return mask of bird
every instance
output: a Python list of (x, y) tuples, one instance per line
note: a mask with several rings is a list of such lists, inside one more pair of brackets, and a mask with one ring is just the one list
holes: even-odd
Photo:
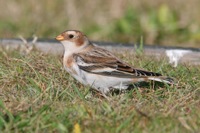
[(66, 30), (54, 38), (61, 43), (64, 47), (63, 65), (65, 69), (68, 73), (82, 84), (87, 86), (88, 85), (93, 89), (98, 91), (104, 95), (106, 95), (112, 90), (125, 90), (131, 85), (140, 82), (146, 82), (150, 80), (161, 82), (168, 84), (174, 84), (174, 79), (167, 76), (163, 76), (158, 73), (136, 68), (123, 61), (117, 57), (109, 51), (93, 43), (88, 39), (86, 35), (80, 31), (76, 30)]

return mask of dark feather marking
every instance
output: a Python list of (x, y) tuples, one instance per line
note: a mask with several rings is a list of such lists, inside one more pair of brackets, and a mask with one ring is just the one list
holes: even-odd
[[(77, 54), (74, 54), (74, 57), (76, 61), (80, 60), (83, 62), (90, 64), (94, 64), (96, 65), (86, 66), (79, 65), (80, 69), (81, 69), (87, 72), (96, 74), (101, 75), (116, 77), (131, 78), (138, 77), (138, 76), (142, 77), (149, 76), (162, 76), (161, 74), (147, 71), (133, 68), (127, 64), (121, 61), (113, 55), (108, 52), (105, 50), (103, 50), (103, 53), (101, 48), (96, 49), (86, 54), (81, 53)], [(104, 68), (107, 67), (114, 69), (112, 72), (93, 72), (93, 70)], [(101, 62), (103, 63), (98, 63)]]
[(98, 69), (105, 68), (105, 66), (95, 65), (87, 66), (83, 66), (79, 65), (79, 68), (83, 70), (91, 73), (92, 71)]

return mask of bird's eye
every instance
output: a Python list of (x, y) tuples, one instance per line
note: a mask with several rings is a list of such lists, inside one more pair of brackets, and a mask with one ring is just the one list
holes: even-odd
[(75, 36), (71, 34), (70, 33), (69, 38), (73, 38)]

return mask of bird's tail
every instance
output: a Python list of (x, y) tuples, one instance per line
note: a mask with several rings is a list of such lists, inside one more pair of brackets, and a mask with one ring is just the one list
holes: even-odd
[(150, 77), (147, 79), (155, 81), (162, 82), (169, 84), (175, 84), (175, 82), (173, 78), (164, 76), (157, 76), (153, 77)]

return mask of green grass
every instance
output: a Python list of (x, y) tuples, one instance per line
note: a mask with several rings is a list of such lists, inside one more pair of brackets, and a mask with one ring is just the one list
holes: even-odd
[(118, 54), (119, 57), (137, 67), (145, 68), (145, 69), (159, 72), (165, 75), (171, 76), (177, 79), (177, 86), (170, 86), (152, 82), (144, 84), (124, 93), (110, 95), (111, 101), (108, 101), (95, 92), (91, 92), (88, 86), (83, 86), (75, 80), (63, 69), (61, 56), (45, 55), (37, 51), (33, 51), (27, 55), (23, 55), (16, 51), (10, 52), (1, 49), (0, 56), (0, 131), (5, 132), (71, 132), (73, 131), (78, 133), (77, 126), (80, 127), (81, 132), (103, 132), (107, 133), (114, 132), (153, 132), (198, 132), (200, 129), (200, 97), (199, 99), (200, 91), (200, 68), (184, 64), (180, 65), (176, 68), (172, 68), (167, 62), (167, 60), (153, 60), (152, 57), (144, 57), (144, 55), (136, 55), (132, 53), (126, 53)]
[(56, 1), (42, 0), (32, 0), (26, 1), (22, 0), (12, 1), (0, 0), (0, 38), (18, 38), (20, 34), (25, 38), (29, 38), (35, 35), (41, 38), (53, 38), (65, 30), (75, 29), (83, 31), (88, 36), (90, 36), (91, 40), (98, 40), (112, 42), (135, 43), (139, 43), (142, 35), (145, 43), (144, 44), (189, 47), (200, 47), (200, 18), (199, 16), (200, 8), (199, 9), (200, 1), (196, 0), (192, 0), (189, 2), (186, 0), (171, 0), (167, 1), (159, 0), (142, 0), (138, 1), (134, 0), (119, 0), (117, 3), (116, 0), (109, 0), (111, 1), (103, 0), (99, 1), (89, 0), (87, 2), (81, 1), (62, 0)]

